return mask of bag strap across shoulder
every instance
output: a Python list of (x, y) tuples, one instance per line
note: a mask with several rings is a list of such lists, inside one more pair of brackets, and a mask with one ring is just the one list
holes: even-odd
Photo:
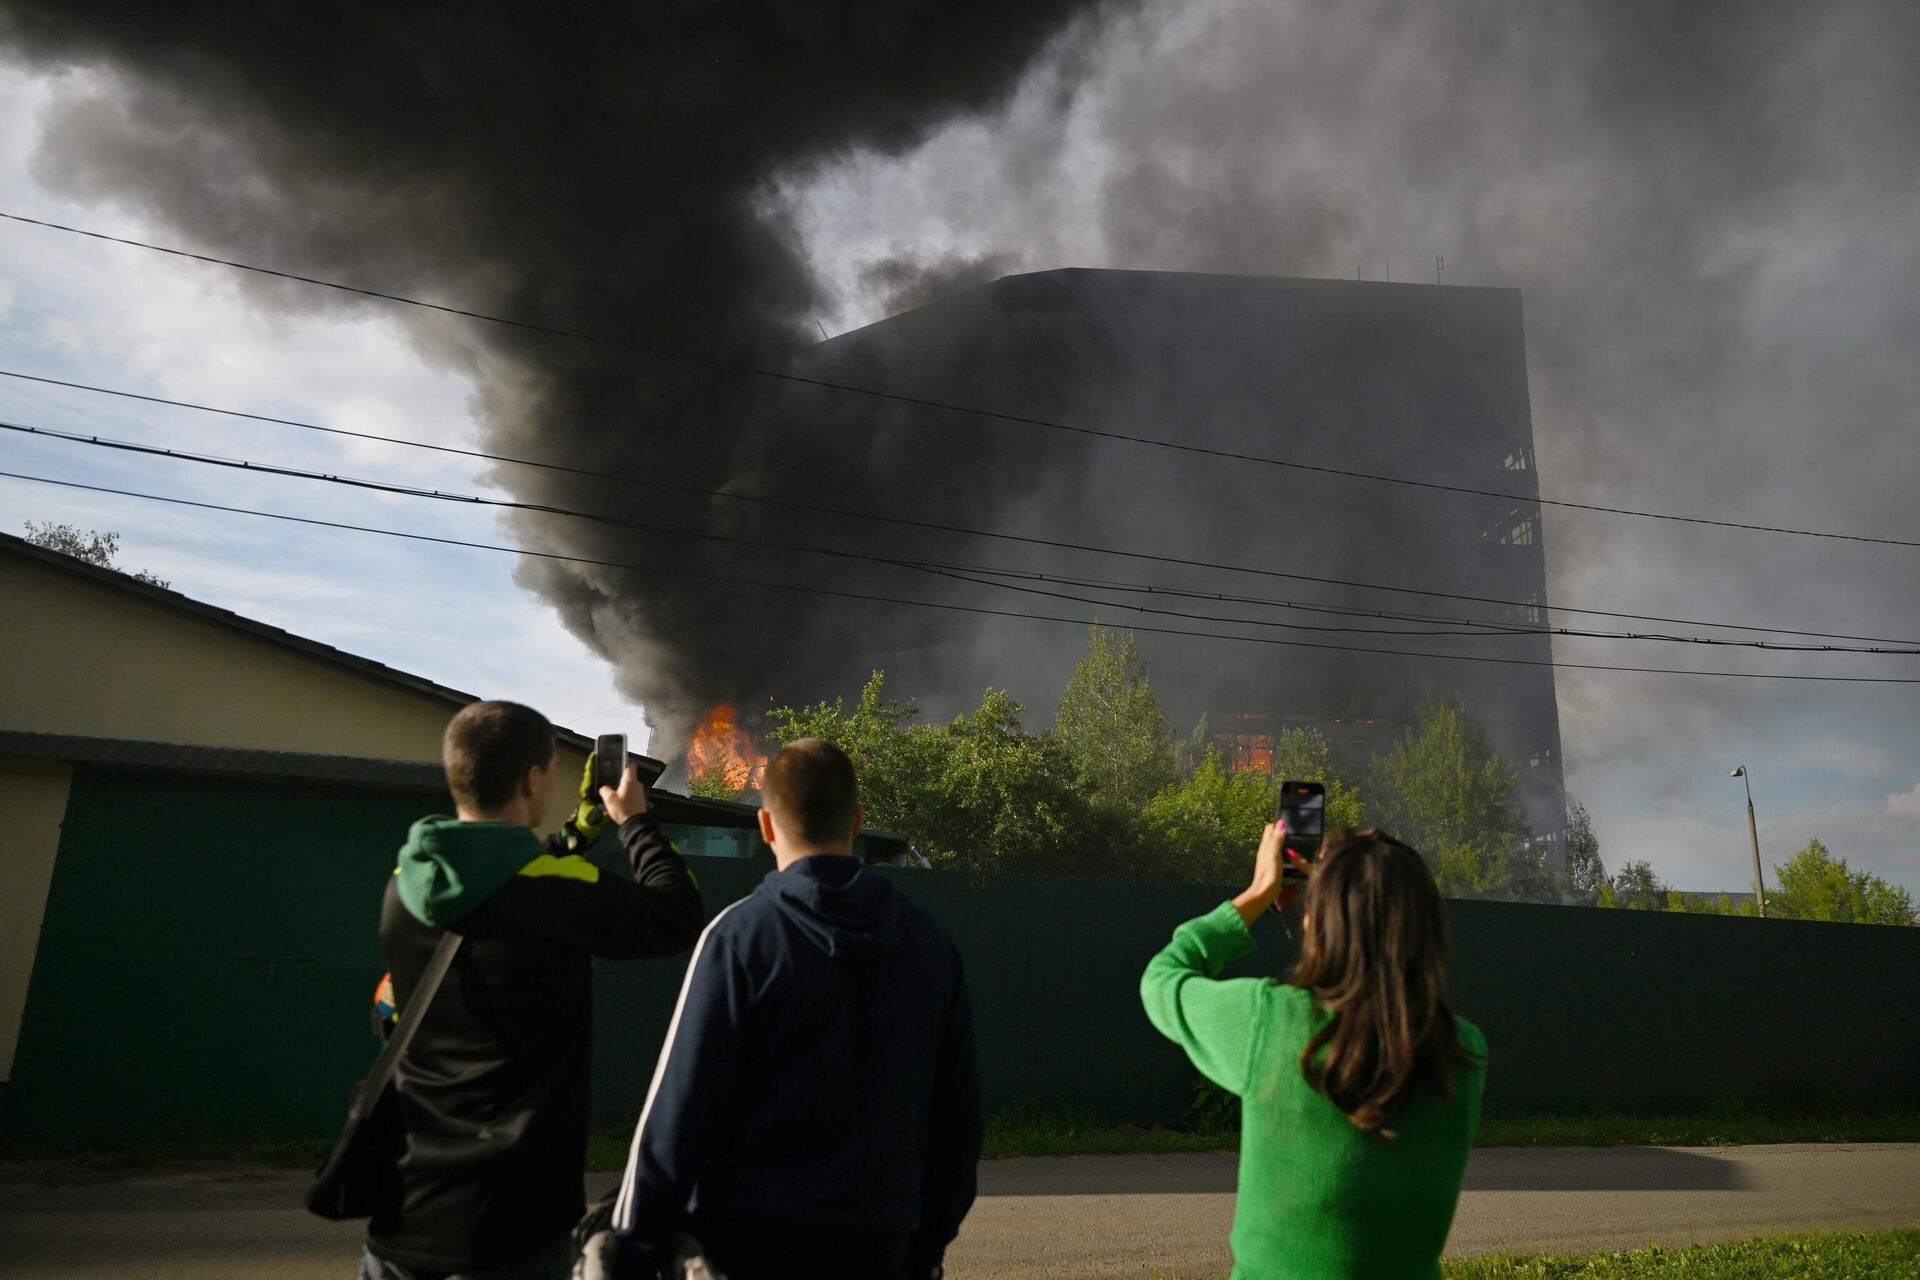
[(396, 1074), (399, 1061), (413, 1038), (432, 1000), (450, 967), (462, 940), (461, 935), (450, 930), (444, 933), (431, 956), (418, 984), (407, 1001), (396, 1029), (373, 1066), (359, 1095), (359, 1106), (369, 1108), (376, 1104)]

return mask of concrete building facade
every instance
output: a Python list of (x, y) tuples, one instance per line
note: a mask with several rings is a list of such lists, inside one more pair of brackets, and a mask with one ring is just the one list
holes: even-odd
[[(966, 554), (995, 561), (963, 598), (989, 608), (1087, 616), (1136, 631), (1157, 692), (1182, 735), (1201, 718), (1234, 769), (1271, 769), (1275, 737), (1291, 726), (1322, 731), (1343, 773), (1356, 778), (1411, 727), (1421, 702), (1436, 695), (1464, 702), (1517, 777), (1523, 819), (1557, 864), (1565, 807), (1551, 644), (1545, 633), (1546, 551), (1534, 458), (1521, 297), (1511, 289), (1095, 270), (1061, 270), (1012, 277), (838, 336), (818, 347), (815, 370), (828, 379), (1011, 416), (947, 415), (917, 405), (879, 405), (867, 449), (902, 449), (967, 431), (994, 460), (976, 503), (1001, 530), (1053, 542), (1134, 550), (1162, 561), (982, 542)], [(989, 619), (931, 625), (909, 643), (889, 634), (845, 663), (852, 677), (885, 667), (895, 689), (941, 714), (962, 708), (988, 684), (1013, 688), (1043, 719), (1086, 642), (1074, 628)], [(1362, 478), (1356, 472), (1511, 495), (1508, 500)], [(939, 510), (938, 475), (917, 488)], [(1070, 434), (1018, 419), (1068, 424)]]

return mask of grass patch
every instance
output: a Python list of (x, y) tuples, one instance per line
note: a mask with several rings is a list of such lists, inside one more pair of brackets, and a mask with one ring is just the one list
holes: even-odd
[(589, 1133), (587, 1168), (590, 1172), (620, 1171), (626, 1167), (632, 1136), (631, 1131), (620, 1133), (596, 1130)]
[[(1005, 1111), (987, 1123), (982, 1158), (993, 1159), (1021, 1156), (1195, 1152), (1230, 1150), (1238, 1148), (1238, 1133), (1181, 1129), (1099, 1125), (1029, 1106)], [(595, 1131), (589, 1135), (588, 1170), (597, 1172), (618, 1171), (626, 1166), (632, 1132)]]
[(1025, 1156), (1053, 1156), (1079, 1154), (1123, 1154), (1218, 1151), (1238, 1149), (1238, 1132), (1168, 1128), (1096, 1125), (1066, 1117), (1037, 1114), (1028, 1109), (1015, 1109), (995, 1117), (987, 1126), (983, 1147), (983, 1158), (992, 1159)]
[(1444, 1261), (1442, 1271), (1447, 1280), (1766, 1280), (1920, 1280), (1920, 1229), (1887, 1232), (1781, 1236), (1728, 1243), (1675, 1248), (1648, 1247), (1630, 1251), (1584, 1255), (1507, 1255)]
[(80, 1150), (34, 1145), (0, 1144), (0, 1181), (28, 1180), (37, 1182), (80, 1183), (112, 1180), (175, 1169), (184, 1164), (202, 1165), (227, 1163), (242, 1166), (268, 1165), (281, 1168), (315, 1170), (333, 1148), (333, 1139), (294, 1139), (221, 1144), (180, 1143)]
[[(1832, 1113), (1778, 1113), (1725, 1105), (1699, 1113), (1648, 1117), (1605, 1113), (1483, 1118), (1475, 1145), (1483, 1147), (1652, 1145), (1723, 1146), (1792, 1142), (1810, 1143), (1920, 1141), (1920, 1110)], [(1210, 1122), (1171, 1127), (1104, 1126), (1028, 1104), (1002, 1113), (988, 1123), (984, 1154), (989, 1159), (1023, 1156), (1153, 1153), (1234, 1150), (1239, 1146), (1237, 1128), (1219, 1126), (1216, 1116), (1204, 1116)]]
[[(1701, 1114), (1651, 1117), (1606, 1114), (1484, 1118), (1475, 1145), (1481, 1147), (1655, 1145), (1724, 1146), (1795, 1142), (1807, 1143), (1920, 1141), (1920, 1111), (1813, 1114), (1780, 1114), (1723, 1108)], [(1102, 1125), (1065, 1113), (1030, 1104), (1005, 1110), (988, 1122), (982, 1151), (985, 1159), (1045, 1156), (1146, 1154), (1235, 1151), (1240, 1143), (1237, 1131), (1210, 1126), (1145, 1127)], [(624, 1169), (631, 1133), (597, 1131), (590, 1136), (588, 1168), (596, 1172)]]
[[(1870, 1280), (1920, 1280), (1920, 1229), (1885, 1232), (1777, 1236), (1729, 1243), (1672, 1248), (1650, 1246), (1636, 1250), (1585, 1255), (1494, 1255), (1441, 1262), (1443, 1280)], [(1152, 1280), (1182, 1280), (1174, 1274), (1155, 1271)]]
[[(1777, 1113), (1726, 1106), (1695, 1114), (1643, 1117), (1612, 1114), (1488, 1117), (1481, 1122), (1477, 1147), (1650, 1145), (1721, 1146), (1791, 1142), (1920, 1142), (1920, 1110), (1819, 1113)], [(1239, 1134), (1210, 1113), (1200, 1113), (1192, 1124), (1164, 1127), (1108, 1126), (1029, 1103), (1000, 1113), (987, 1124), (983, 1155), (989, 1159), (1029, 1156), (1175, 1153), (1237, 1150)], [(235, 1162), (314, 1170), (331, 1150), (332, 1138), (219, 1144), (177, 1144), (80, 1151), (0, 1143), (0, 1160), (26, 1162), (35, 1172), (0, 1168), (0, 1181), (12, 1176), (65, 1177), (81, 1180), (130, 1175), (184, 1162)], [(590, 1133), (587, 1168), (591, 1171), (618, 1171), (626, 1165), (631, 1129)]]

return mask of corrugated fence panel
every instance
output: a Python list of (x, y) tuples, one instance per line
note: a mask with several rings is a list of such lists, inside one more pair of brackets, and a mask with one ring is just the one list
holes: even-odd
[[(337, 1128), (347, 1090), (376, 1052), (365, 1011), (381, 965), (376, 934), (378, 900), (407, 825), (428, 808), (418, 795), (85, 769), (76, 774), (15, 1066), (0, 1121), (10, 1144), (49, 1146), (327, 1136)], [(1643, 1112), (1713, 1103), (1909, 1106), (1920, 1093), (1920, 931), (1454, 901), (1454, 1004), (1486, 1031), (1493, 1053), (1488, 1105), (1507, 1113), (1598, 1108)], [(1179, 921), (1216, 906), (1225, 891), (1200, 886), (999, 876), (976, 886), (957, 873), (884, 870), (955, 935), (967, 960), (989, 1110), (1032, 1101), (1104, 1122), (1173, 1123), (1186, 1110), (1196, 1073), (1145, 1021), (1136, 996), (1139, 971)], [(673, 960), (600, 964), (597, 977), (595, 1119), (608, 1128), (628, 1124), (642, 1100), (685, 966)], [(749, 891), (769, 867), (763, 860), (695, 858), (710, 911)], [(1272, 918), (1259, 926), (1260, 949), (1233, 972), (1281, 974), (1293, 948)]]

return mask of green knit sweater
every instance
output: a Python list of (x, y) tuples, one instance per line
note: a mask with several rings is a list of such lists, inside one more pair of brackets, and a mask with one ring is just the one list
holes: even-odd
[[(1154, 1027), (1183, 1047), (1204, 1076), (1244, 1099), (1237, 1204), (1230, 1240), (1235, 1260), (1233, 1280), (1323, 1280), (1334, 1277), (1429, 1280), (1440, 1276), (1439, 1258), (1451, 1225), (1479, 1115), (1484, 1069), (1457, 1067), (1454, 1095), (1442, 1103), (1421, 1090), (1389, 1124), (1399, 1135), (1394, 1141), (1355, 1129), (1335, 1104), (1306, 1083), (1299, 1064), (1305, 1044), (1328, 1017), (1303, 989), (1256, 978), (1217, 980), (1223, 965), (1254, 948), (1251, 935), (1231, 902), (1176, 928), (1172, 942), (1150, 962), (1140, 983), (1143, 1002)], [(1484, 1061), (1485, 1041), (1473, 1024), (1457, 1018), (1461, 1043)]]

